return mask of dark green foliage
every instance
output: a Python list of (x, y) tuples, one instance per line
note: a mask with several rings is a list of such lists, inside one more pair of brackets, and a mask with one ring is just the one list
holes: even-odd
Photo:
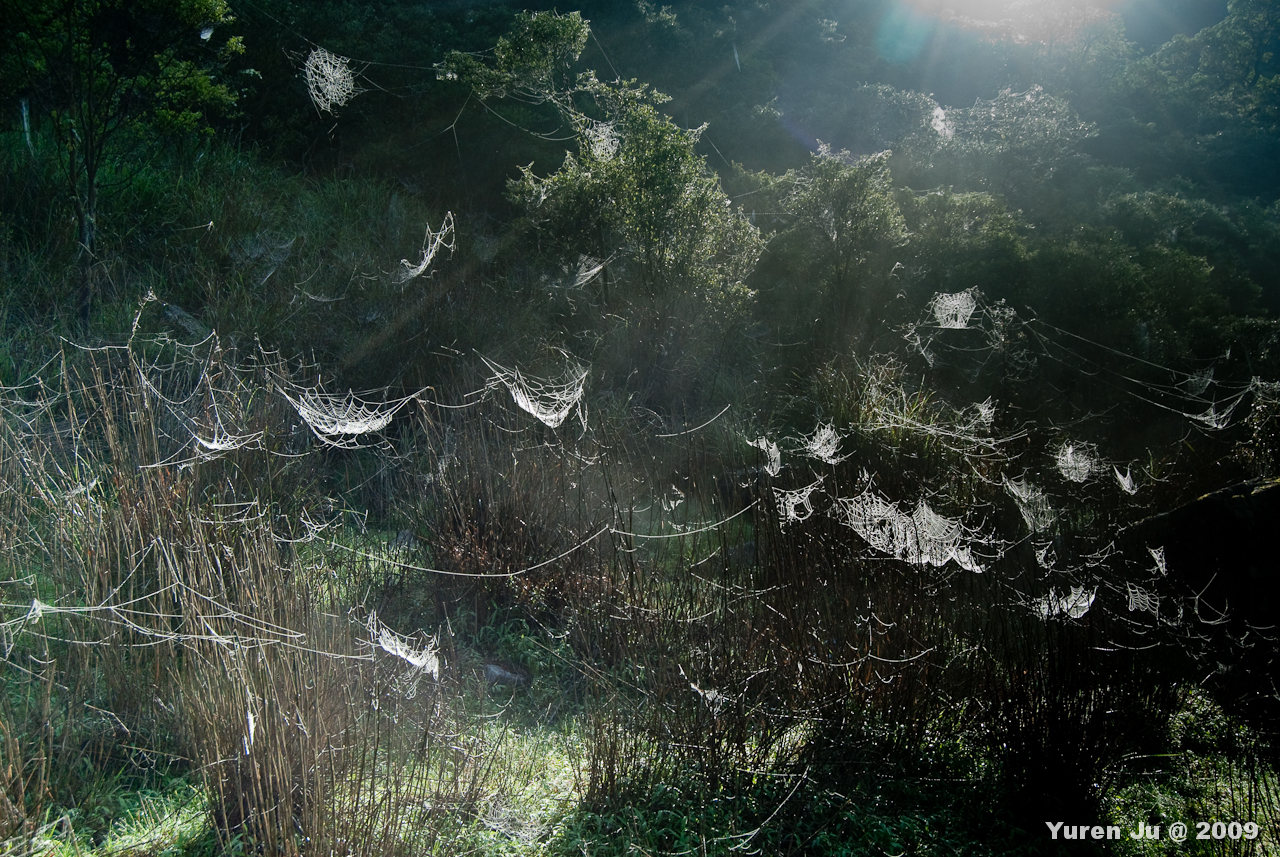
[(458, 79), (470, 86), (481, 99), (510, 97), (533, 103), (556, 100), (567, 95), (573, 84), (569, 70), (579, 57), (587, 41), (589, 30), (579, 13), (564, 15), (523, 13), (517, 15), (510, 31), (498, 39), (493, 48), (493, 65), (481, 63), (469, 55), (455, 51), (448, 55), (439, 68), (448, 79)]
[(236, 93), (217, 78), (219, 69), (244, 48), (238, 37), (227, 38), (218, 30), (232, 19), (229, 8), (223, 0), (132, 2), (101, 0), (51, 0), (47, 2), (4, 2), (0, 14), (12, 28), (3, 76), (8, 83), (5, 105), (11, 110), (18, 97), (25, 115), (34, 107), (37, 126), (46, 125), (52, 135), (65, 203), (73, 209), (82, 270), (79, 300), (84, 314), (93, 295), (101, 194), (126, 187), (134, 174), (165, 137), (206, 130), (209, 116), (228, 111), (234, 106)]
[[(493, 849), (802, 854), (1054, 853), (1042, 821), (1132, 821), (1173, 805), (1208, 818), (1242, 794), (1275, 823), (1274, 778), (1261, 700), (1242, 692), (1273, 664), (1273, 631), (1194, 615), (1221, 603), (1182, 568), (1176, 538), (1143, 536), (1175, 507), (1205, 569), (1235, 571), (1196, 497), (1276, 473), (1280, 415), (1280, 195), (1275, 13), (1269, 3), (1238, 1), (1218, 25), (1141, 55), (1114, 18), (1012, 17), (981, 32), (882, 1), (585, 3), (580, 11), (489, 4), (259, 0), (231, 8), (214, 3), (67, 3), (6, 4), (0, 167), (0, 478), (5, 660), (0, 748), (0, 837), (33, 836), (50, 812), (99, 838), (129, 809), (124, 793), (162, 779), (139, 770), (132, 749), (184, 757), (205, 778), (211, 834), (227, 851), (428, 853), (457, 829), (500, 830), (491, 750), (456, 711), (472, 705), (491, 723), (572, 727), (574, 797), (553, 825)], [(290, 381), (416, 395), (361, 449), (327, 449), (280, 394)], [(312, 107), (299, 69), (317, 45), (348, 59), (359, 93), (332, 116)], [(545, 425), (497, 364), (550, 380), (581, 371), (585, 390), (567, 421)], [(975, 553), (914, 556), (925, 502)], [(412, 652), (437, 633), (448, 679), (402, 693)], [(455, 241), (419, 277), (404, 276), (449, 213)], [(235, 414), (258, 446), (220, 451), (216, 420)], [(74, 321), (68, 296), (90, 282), (102, 301)], [(1052, 515), (1029, 517), (1013, 482), (1037, 488)], [(877, 532), (850, 517), (853, 501), (879, 497)], [(106, 353), (63, 348), (58, 338), (132, 344)], [(1077, 447), (1093, 458), (1081, 479), (1061, 463)], [(1072, 614), (1057, 599), (1077, 589), (1097, 604)], [(230, 634), (252, 620), (256, 639), (237, 649)], [(159, 396), (141, 383), (143, 364), (164, 378)], [(421, 839), (399, 839), (399, 811)], [(37, 602), (83, 611), (41, 615)]]

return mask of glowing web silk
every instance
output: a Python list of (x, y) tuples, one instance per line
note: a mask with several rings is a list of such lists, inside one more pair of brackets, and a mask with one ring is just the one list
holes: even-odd
[(963, 543), (968, 534), (959, 520), (939, 515), (925, 501), (921, 501), (910, 515), (901, 512), (896, 504), (877, 496), (869, 490), (854, 498), (836, 498), (833, 510), (837, 519), (854, 530), (874, 549), (914, 565), (942, 566), (951, 561), (972, 572), (980, 573), (985, 570)]
[(781, 471), (781, 454), (778, 445), (762, 436), (747, 443), (751, 446), (760, 449), (765, 452), (767, 459), (764, 469), (767, 474), (772, 477), (778, 476)]
[(954, 137), (954, 128), (947, 122), (945, 110), (940, 106), (936, 106), (932, 113), (930, 125), (932, 129), (942, 137), (946, 139), (950, 139)]
[(411, 396), (389, 402), (378, 403), (367, 401), (351, 392), (341, 395), (327, 393), (318, 387), (302, 388), (277, 378), (278, 391), (293, 407), (318, 439), (324, 444), (342, 448), (360, 448), (360, 436), (380, 431), (388, 426), (397, 412), (416, 397)]
[(397, 275), (398, 282), (405, 283), (422, 275), (430, 266), (441, 249), (448, 249), (451, 253), (455, 249), (454, 234), (454, 219), (451, 211), (446, 214), (439, 231), (433, 231), (427, 224), (422, 251), (422, 259), (415, 264), (406, 259), (401, 259), (401, 267)]
[(1082, 483), (1088, 480), (1097, 468), (1097, 462), (1095, 457), (1085, 445), (1065, 441), (1059, 448), (1055, 455), (1055, 462), (1059, 471), (1065, 479), (1078, 483)]
[(938, 326), (944, 329), (967, 329), (971, 318), (977, 306), (977, 301), (972, 289), (961, 292), (950, 294), (939, 293), (935, 295), (930, 304), (933, 315)]
[(1062, 616), (1072, 619), (1078, 619), (1087, 614), (1096, 597), (1096, 590), (1087, 590), (1083, 587), (1072, 586), (1069, 593), (1059, 595), (1053, 587), (1048, 595), (1032, 602), (1032, 607), (1038, 614), (1047, 619)]
[(317, 109), (326, 112), (333, 112), (333, 108), (345, 105), (356, 93), (354, 75), (348, 65), (349, 59), (331, 53), (323, 48), (316, 47), (308, 56), (304, 68), (304, 75), (310, 96)]
[(593, 121), (584, 128), (583, 134), (593, 156), (599, 160), (606, 161), (612, 159), (618, 150), (620, 141), (617, 129), (613, 123), (607, 122)]
[(1165, 555), (1165, 548), (1162, 546), (1154, 548), (1148, 548), (1148, 552), (1152, 557), (1155, 564), (1154, 570), (1162, 576), (1167, 576), (1167, 563)]
[(1006, 475), (1003, 479), (1005, 490), (1015, 501), (1031, 532), (1039, 533), (1048, 531), (1057, 519), (1058, 513), (1052, 506), (1043, 491), (1034, 485), (1024, 480), (1010, 480)]
[(834, 428), (831, 424), (817, 426), (812, 436), (806, 440), (803, 449), (806, 454), (827, 464), (835, 465), (846, 459), (838, 455), (839, 446), (843, 438)]
[(545, 379), (527, 378), (517, 369), (509, 369), (482, 357), (483, 361), (495, 374), (489, 385), (500, 384), (508, 389), (516, 405), (549, 427), (558, 428), (571, 413), (577, 412), (580, 420), (584, 421), (580, 405), (584, 392), (588, 369), (571, 363), (564, 382), (553, 382)]
[(1138, 487), (1134, 479), (1131, 474), (1131, 468), (1126, 468), (1125, 474), (1121, 474), (1117, 466), (1113, 466), (1114, 475), (1120, 487), (1126, 494), (1133, 495), (1138, 491)]
[(286, 395), (300, 415), (319, 435), (357, 435), (381, 430), (389, 424), (393, 416), (392, 411), (379, 411), (357, 400), (351, 392), (342, 397), (308, 390), (303, 390), (297, 399)]
[(1159, 596), (1144, 590), (1132, 584), (1126, 584), (1128, 592), (1128, 611), (1133, 612), (1148, 612), (1158, 617), (1160, 600)]
[(581, 288), (594, 280), (605, 268), (607, 261), (601, 261), (586, 255), (580, 255), (574, 277), (572, 288)]
[(812, 495), (821, 485), (824, 479), (820, 478), (813, 483), (800, 489), (788, 490), (775, 488), (774, 493), (782, 518), (781, 526), (785, 526), (789, 523), (806, 520), (813, 515)]
[(371, 613), (367, 624), (371, 644), (406, 663), (408, 667), (398, 678), (396, 684), (398, 690), (409, 700), (415, 697), (421, 680), (429, 676), (434, 682), (439, 680), (440, 665), (437, 639), (428, 639), (422, 647), (414, 646), (411, 641), (380, 622), (376, 613)]

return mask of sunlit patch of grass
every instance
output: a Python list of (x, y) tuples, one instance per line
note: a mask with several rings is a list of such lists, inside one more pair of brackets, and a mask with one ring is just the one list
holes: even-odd
[[(1114, 852), (1122, 857), (1173, 854), (1227, 854), (1266, 855), (1280, 853), (1280, 776), (1264, 761), (1255, 735), (1228, 717), (1220, 706), (1201, 690), (1194, 688), (1183, 694), (1180, 707), (1171, 719), (1170, 753), (1147, 761), (1151, 770), (1118, 790), (1109, 802), (1109, 821), (1127, 833)], [(1231, 838), (1232, 828), (1223, 828), (1214, 839), (1214, 821), (1224, 825), (1254, 823), (1258, 830), (1256, 838)], [(1158, 840), (1128, 838), (1127, 832), (1137, 829), (1139, 822), (1161, 825), (1166, 834)], [(1188, 827), (1188, 840), (1178, 846), (1167, 835), (1169, 825), (1180, 821)], [(1208, 823), (1208, 830), (1202, 830), (1197, 823)]]
[(528, 855), (545, 853), (548, 844), (562, 836), (568, 819), (582, 798), (586, 779), (584, 737), (574, 720), (562, 724), (518, 728), (492, 723), (490, 729), (501, 731), (501, 743), (496, 746), (489, 758), (494, 774), (494, 788), (473, 817), (458, 825), (445, 838), (457, 853), (476, 853), (490, 857), (501, 855)]
[(43, 857), (166, 857), (207, 853), (215, 844), (209, 821), (205, 792), (184, 779), (173, 779), (164, 789), (133, 792), (100, 788), (97, 793), (84, 796), (84, 802), (111, 803), (132, 806), (115, 820), (103, 835), (96, 835), (80, 810), (70, 808), (48, 818), (25, 842), (14, 840), (0, 844), (0, 853), (29, 855)]
[(113, 826), (99, 852), (104, 857), (165, 857), (193, 852), (197, 845), (211, 839), (206, 795), (203, 791), (183, 781), (167, 792), (142, 796), (139, 808)]

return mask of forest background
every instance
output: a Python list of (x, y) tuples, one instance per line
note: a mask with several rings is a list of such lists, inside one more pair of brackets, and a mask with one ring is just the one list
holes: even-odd
[[(1044, 824), (1223, 823), (1203, 853), (1265, 853), (1277, 843), (1274, 524), (1280, 365), (1280, 13), (1272, 3), (981, 4), (847, 0), (544, 4), (178, 0), (0, 0), (5, 50), (0, 57), (0, 383), (3, 387), (1, 850), (160, 853), (1058, 853)], [(1096, 842), (1107, 853), (1183, 853), (1167, 842)]]

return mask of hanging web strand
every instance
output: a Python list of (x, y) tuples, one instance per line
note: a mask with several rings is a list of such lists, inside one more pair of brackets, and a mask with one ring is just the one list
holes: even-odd
[(494, 374), (489, 386), (501, 385), (507, 388), (517, 406), (551, 428), (558, 428), (575, 411), (585, 427), (585, 421), (581, 406), (588, 370), (571, 361), (563, 381), (555, 382), (547, 379), (527, 378), (517, 369), (509, 369), (485, 358), (480, 357)]
[(406, 259), (402, 259), (400, 269), (397, 273), (397, 281), (403, 284), (422, 275), (432, 264), (440, 250), (447, 249), (451, 253), (455, 250), (454, 229), (454, 218), (451, 210), (446, 215), (439, 229), (435, 232), (427, 224), (422, 251), (422, 258), (419, 262), (413, 263)]
[(318, 46), (310, 52), (305, 62), (304, 73), (311, 99), (318, 110), (332, 113), (335, 107), (341, 107), (350, 101), (357, 93), (354, 75), (349, 65), (350, 60), (332, 53)]
[(1015, 501), (1031, 532), (1036, 533), (1047, 532), (1057, 519), (1058, 513), (1052, 506), (1043, 491), (1034, 485), (1024, 480), (1010, 480), (1006, 475), (1003, 479), (1005, 489)]

